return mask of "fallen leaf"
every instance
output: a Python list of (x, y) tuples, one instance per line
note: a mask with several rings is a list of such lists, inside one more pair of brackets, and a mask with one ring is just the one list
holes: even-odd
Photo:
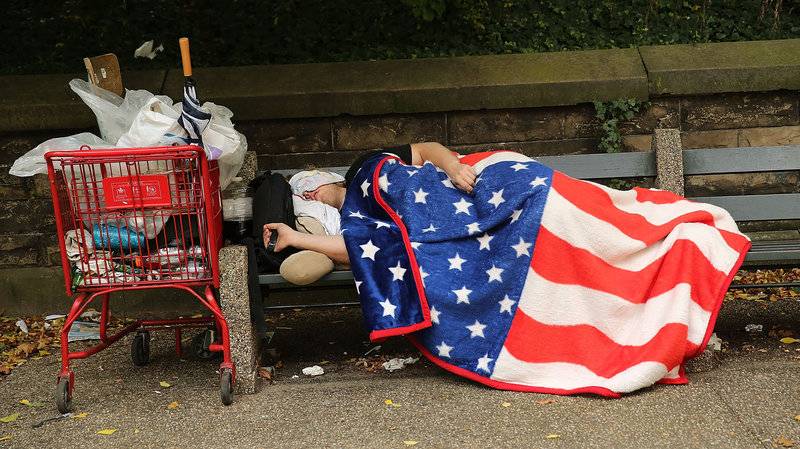
[(793, 447), (795, 442), (794, 441), (783, 436), (780, 436), (774, 440), (774, 445), (777, 447), (784, 447), (786, 448)]
[(262, 378), (269, 380), (272, 380), (272, 374), (270, 370), (268, 368), (264, 367), (259, 367), (258, 371), (258, 375), (261, 379)]
[(560, 438), (560, 435), (558, 434), (549, 434), (544, 438), (549, 439), (556, 439)]
[(535, 401), (537, 405), (545, 405), (553, 403), (557, 402), (556, 401), (555, 399), (544, 399)]
[(403, 443), (407, 446), (413, 446), (419, 443), (417, 442), (419, 441), (411, 440), (404, 440)]
[(800, 422), (800, 413), (799, 415), (797, 415), (793, 418), (797, 421)]
[(73, 414), (72, 417), (74, 419), (83, 419), (87, 417), (89, 413), (85, 412), (80, 412), (82, 413)]
[(800, 339), (792, 338), (790, 337), (787, 337), (780, 339), (780, 342), (785, 344), (800, 343)]
[(178, 408), (179, 404), (177, 401), (174, 401), (167, 405), (167, 408), (173, 410)]
[(399, 407), (402, 405), (393, 402), (391, 399), (387, 399), (383, 402), (387, 405), (394, 407)]
[(170, 388), (172, 385), (169, 383), (165, 381), (160, 381), (159, 384), (162, 388)]
[(13, 413), (13, 414), (0, 418), (0, 422), (4, 423), (8, 423), (16, 421), (19, 418), (20, 414), (18, 413)]
[(20, 404), (25, 405), (29, 407), (42, 407), (44, 404), (40, 402), (31, 402), (27, 399), (23, 399), (19, 401)]
[(117, 430), (118, 429), (114, 429), (108, 428), (110, 429), (103, 429), (96, 432), (97, 434), (102, 435), (110, 435), (114, 434)]
[(502, 402), (501, 405), (503, 407), (510, 407), (511, 405), (511, 403), (509, 402)]
[(5, 435), (1, 437), (0, 436), (0, 441), (6, 441), (11, 439), (13, 437), (10, 435)]

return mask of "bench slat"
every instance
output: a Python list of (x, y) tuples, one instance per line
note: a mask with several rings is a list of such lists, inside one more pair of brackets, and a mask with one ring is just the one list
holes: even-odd
[[(602, 179), (636, 177), (652, 177), (656, 176), (655, 167), (655, 155), (651, 152), (633, 152), (629, 153), (610, 153), (588, 154), (537, 157), (536, 160), (552, 168), (560, 171), (574, 178), (587, 179)], [(324, 167), (319, 169), (337, 173), (344, 176), (349, 167)], [(300, 170), (298, 169), (282, 169), (272, 171), (289, 177)]]
[(712, 204), (726, 209), (736, 221), (790, 220), (800, 219), (800, 194), (776, 194), (708, 197), (695, 197), (690, 199), (694, 201)]
[(656, 176), (655, 157), (654, 152), (632, 152), (630, 153), (609, 153), (554, 156), (537, 157), (536, 160), (554, 169), (562, 172), (574, 178), (585, 179), (603, 179), (633, 177), (652, 177)]
[(709, 149), (699, 149), (683, 150), (684, 174), (691, 175), (741, 173), (781, 171), (800, 170), (800, 146), (780, 146), (776, 147), (731, 148)]

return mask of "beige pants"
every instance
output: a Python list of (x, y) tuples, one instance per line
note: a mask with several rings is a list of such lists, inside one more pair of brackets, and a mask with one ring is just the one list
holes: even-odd
[[(334, 269), (334, 263), (329, 257), (321, 253), (309, 250), (303, 250), (288, 257), (281, 265), (279, 270), (284, 279), (296, 285), (306, 285), (314, 282), (329, 273)], [(300, 232), (315, 235), (326, 235), (324, 228), (320, 222), (314, 218), (310, 217), (297, 217), (296, 222), (296, 229)]]

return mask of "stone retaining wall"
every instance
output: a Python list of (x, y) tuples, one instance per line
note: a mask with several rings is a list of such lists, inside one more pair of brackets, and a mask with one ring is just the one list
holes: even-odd
[[(196, 75), (201, 96), (232, 108), (238, 128), (246, 135), (262, 169), (349, 164), (361, 151), (379, 146), (421, 141), (437, 141), (463, 152), (507, 148), (533, 156), (596, 152), (602, 129), (591, 102), (627, 97), (649, 102), (648, 108), (620, 126), (625, 151), (649, 151), (654, 128), (679, 128), (684, 148), (707, 148), (800, 144), (800, 40), (655, 47), (631, 49), (401, 61), (199, 69)], [(7, 118), (0, 121), (0, 288), (5, 294), (0, 301), (0, 310), (52, 311), (52, 302), (63, 303), (63, 282), (57, 266), (60, 262), (46, 177), (22, 179), (8, 175), (8, 169), (15, 159), (46, 139), (92, 129), (93, 117), (65, 86), (72, 75), (0, 77), (0, 110)], [(687, 196), (743, 191), (800, 191), (800, 174), (794, 171), (734, 178), (723, 176), (690, 177), (685, 184)], [(177, 97), (181, 81), (177, 71), (154, 71), (123, 74), (128, 88), (143, 88)]]

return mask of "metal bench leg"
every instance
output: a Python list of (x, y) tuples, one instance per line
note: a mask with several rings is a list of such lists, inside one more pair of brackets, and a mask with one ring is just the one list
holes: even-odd
[(260, 350), (260, 342), (251, 319), (250, 303), (247, 280), (247, 251), (245, 246), (228, 246), (221, 249), (219, 253), (219, 264), (221, 276), (220, 291), (221, 308), (227, 321), (229, 330), (231, 358), (236, 368), (236, 394), (253, 394), (259, 389), (259, 379), (257, 374)]

